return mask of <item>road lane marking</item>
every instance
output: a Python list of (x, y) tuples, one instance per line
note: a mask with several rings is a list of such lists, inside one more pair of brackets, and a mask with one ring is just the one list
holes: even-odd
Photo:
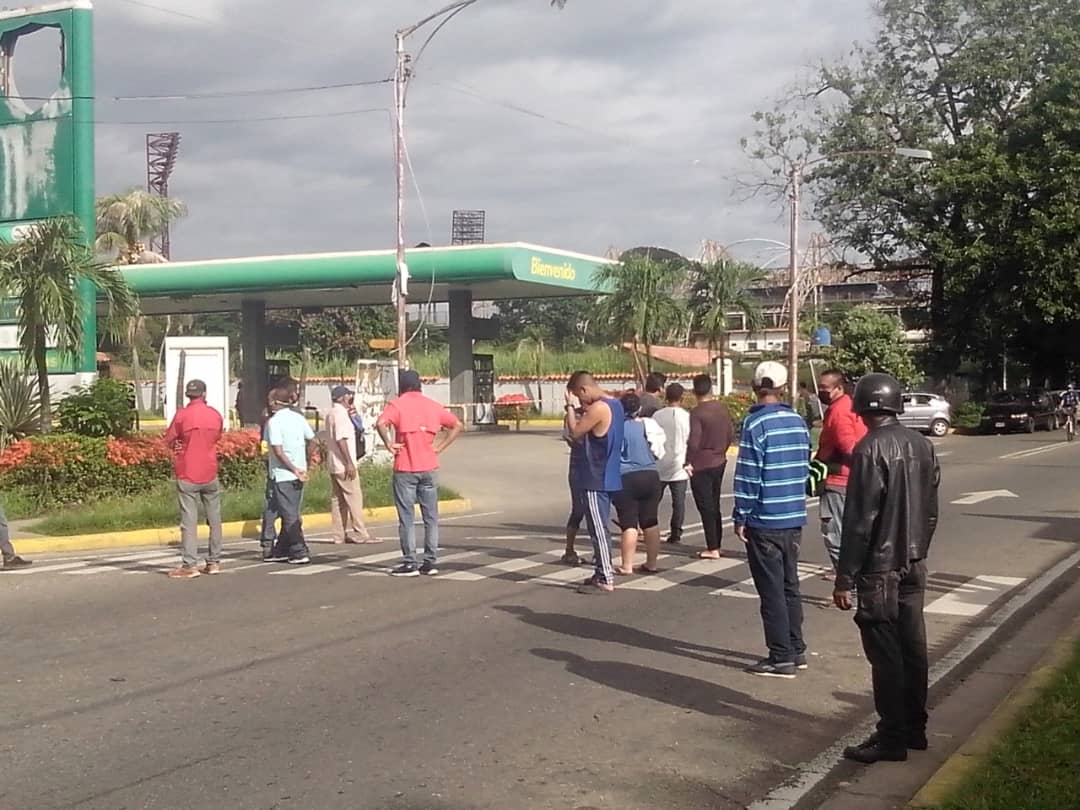
[(925, 613), (932, 614), (971, 617), (978, 615), (1007, 591), (1023, 583), (1023, 578), (980, 575), (957, 586), (925, 607)]
[(982, 491), (965, 493), (961, 498), (950, 502), (954, 505), (971, 505), (998, 498), (1019, 498), (1019, 496), (1009, 490)]
[(1061, 441), (1053, 444), (1045, 445), (1013, 452), (999, 456), (999, 459), (1009, 460), (1022, 459), (1070, 447), (1074, 447), (1078, 444)]
[(708, 559), (695, 561), (658, 575), (640, 577), (625, 584), (617, 584), (617, 588), (621, 590), (627, 590), (653, 592), (661, 592), (689, 581), (745, 564), (742, 560), (723, 557), (715, 560)]
[[(466, 551), (457, 553), (445, 555), (439, 558), (438, 565), (442, 566), (447, 563), (483, 555), (486, 552), (480, 551)], [(388, 576), (391, 569), (386, 567), (376, 569), (356, 571), (347, 575), (353, 577), (369, 577), (373, 576), (382, 577)], [(402, 557), (399, 551), (389, 557), (400, 559)], [(347, 565), (341, 568), (356, 567)], [(440, 574), (438, 578), (443, 578), (444, 574)], [(381, 557), (384, 555), (377, 555)]]
[[(752, 577), (725, 587), (709, 592), (709, 596), (724, 596), (748, 599), (759, 599), (758, 594)], [(818, 565), (798, 562), (799, 580), (803, 581), (832, 571), (831, 567), (825, 567)]]

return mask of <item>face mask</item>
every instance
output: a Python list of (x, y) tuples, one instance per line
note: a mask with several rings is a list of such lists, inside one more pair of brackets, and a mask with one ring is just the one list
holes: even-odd
[(832, 396), (831, 391), (824, 390), (822, 389), (817, 392), (818, 397), (822, 404), (827, 406), (832, 404)]

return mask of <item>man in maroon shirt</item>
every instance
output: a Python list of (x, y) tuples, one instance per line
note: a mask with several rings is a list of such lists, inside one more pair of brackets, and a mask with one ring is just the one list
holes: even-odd
[[(175, 451), (174, 464), (181, 517), (182, 566), (168, 573), (174, 579), (193, 579), (203, 574), (219, 574), (223, 541), (216, 445), (223, 431), (222, 415), (206, 403), (206, 383), (195, 378), (186, 384), (185, 393), (189, 401), (187, 406), (177, 411), (166, 433), (165, 442)], [(198, 510), (201, 501), (209, 527), (209, 550), (205, 566), (200, 570), (198, 566), (198, 542), (197, 538)]]
[(712, 378), (706, 374), (694, 376), (693, 389), (698, 403), (690, 413), (690, 430), (686, 455), (687, 469), (691, 477), (691, 489), (702, 523), (707, 547), (696, 555), (702, 559), (719, 559), (721, 555), (721, 541), (723, 535), (721, 505), (721, 488), (726, 466), (727, 452), (736, 437), (730, 413), (724, 403), (714, 398)]

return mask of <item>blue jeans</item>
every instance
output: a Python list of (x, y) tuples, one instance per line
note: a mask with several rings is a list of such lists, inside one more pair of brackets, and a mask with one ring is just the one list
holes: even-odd
[(394, 498), (399, 520), (399, 538), (404, 564), (417, 565), (414, 517), (414, 505), (419, 502), (424, 528), (424, 563), (436, 564), (438, 551), (438, 488), (436, 471), (419, 473), (395, 472), (393, 476), (393, 486)]
[(291, 559), (297, 559), (310, 555), (304, 536), (302, 525), (302, 508), (304, 484), (298, 480), (281, 482), (272, 481), (268, 509), (281, 519), (281, 530), (276, 542), (278, 552), (286, 555)]
[(796, 657), (805, 653), (806, 647), (802, 634), (803, 612), (800, 594), (798, 564), (802, 529), (766, 530), (747, 527), (747, 554), (752, 577), (760, 599), (760, 608), (770, 660), (774, 663), (793, 663)]

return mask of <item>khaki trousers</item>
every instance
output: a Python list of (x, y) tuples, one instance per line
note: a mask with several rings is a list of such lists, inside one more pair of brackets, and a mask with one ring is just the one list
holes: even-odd
[(363, 517), (363, 498), (359, 475), (349, 481), (344, 474), (331, 474), (331, 512), (333, 541), (341, 542), (351, 538), (364, 540), (370, 536)]

